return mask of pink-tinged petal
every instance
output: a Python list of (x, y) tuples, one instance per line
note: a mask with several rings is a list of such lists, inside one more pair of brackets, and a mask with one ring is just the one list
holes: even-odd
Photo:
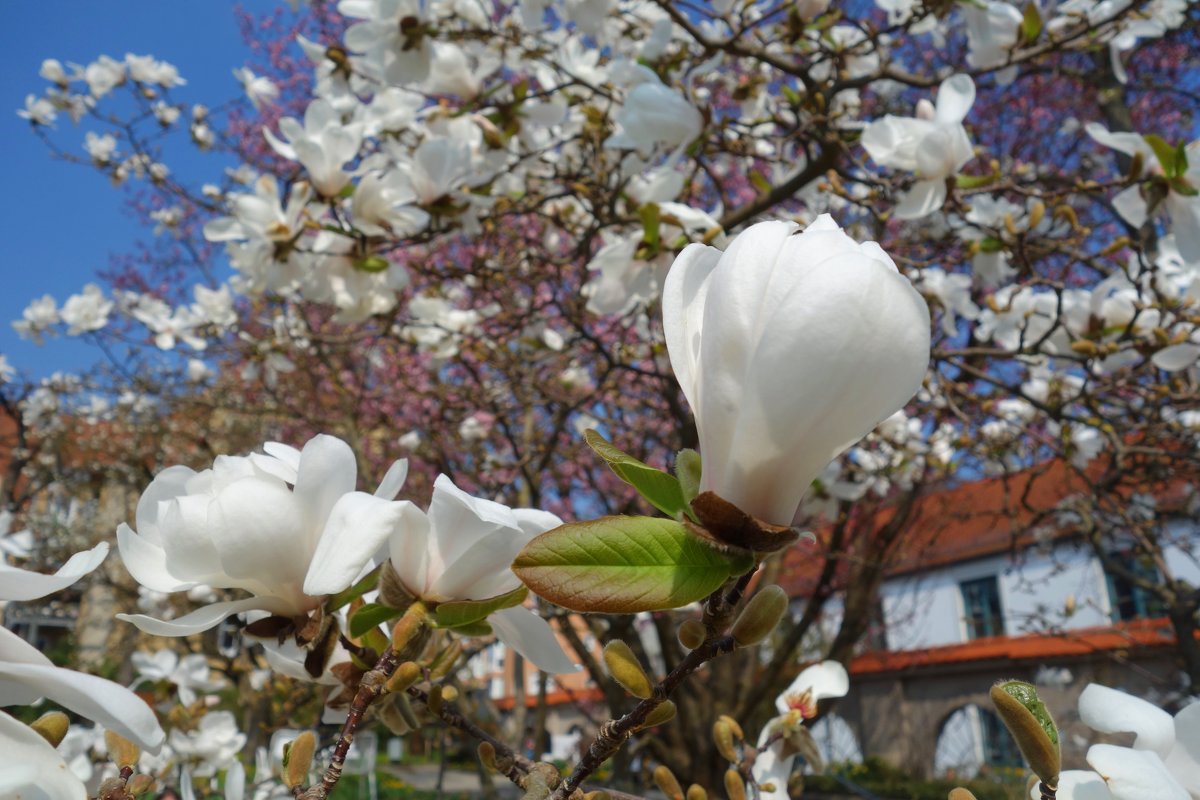
[(441, 574), (435, 577), (430, 588), (430, 598), (482, 600), (501, 595), (518, 588), (520, 582), (509, 566), (532, 536), (526, 536), (511, 528), (502, 528), (480, 539), (469, 549), (448, 565)]
[(324, 523), (333, 507), (340, 497), (355, 490), (357, 466), (353, 451), (347, 443), (335, 437), (321, 434), (310, 439), (302, 451), (295, 487), (295, 495), (302, 507), (305, 519), (317, 527), (309, 532), (313, 538), (310, 542), (308, 552), (311, 553)]
[(61, 568), (51, 575), (38, 573), (11, 566), (0, 561), (0, 600), (13, 601), (27, 601), (42, 597), (72, 585), (82, 577), (96, 569), (108, 554), (109, 546), (105, 541), (91, 549), (74, 554)]
[(394, 500), (402, 488), (406, 480), (408, 472), (408, 459), (397, 459), (390, 467), (375, 492), (375, 496), (387, 500)]
[(787, 787), (796, 756), (781, 757), (782, 744), (777, 742), (767, 747), (766, 743), (771, 733), (770, 725), (766, 725), (760, 734), (758, 742), (759, 753), (752, 768), (752, 772), (755, 782), (761, 786), (769, 784), (773, 785), (773, 791), (759, 791), (760, 800), (789, 800)]
[(171, 574), (167, 567), (166, 551), (161, 547), (136, 533), (126, 524), (122, 523), (117, 530), (117, 541), (120, 555), (126, 569), (138, 583), (154, 591), (168, 593), (191, 588), (193, 583), (180, 581)]
[(137, 695), (124, 687), (99, 677), (55, 666), (33, 647), (6, 629), (0, 628), (0, 706), (31, 703), (43, 697), (119, 733), (144, 748), (156, 751), (166, 737), (152, 711)]
[(1081, 694), (1078, 703), (1080, 718), (1088, 726), (1103, 733), (1136, 733), (1136, 738), (1132, 746), (1138, 750), (1152, 750), (1161, 757), (1169, 754), (1175, 743), (1175, 726), (1171, 715), (1151, 703), (1123, 692), (1097, 684), (1089, 684)]
[(555, 633), (547, 621), (523, 605), (495, 612), (487, 618), (497, 636), (503, 643), (522, 655), (539, 669), (552, 674), (575, 672), (581, 669), (565, 653)]
[(402, 518), (403, 505), (360, 492), (352, 492), (341, 497), (333, 507), (309, 567), (303, 586), (304, 593), (311, 596), (334, 594), (346, 588), (358, 578), (366, 564), (383, 545)]
[(682, 389), (689, 406), (696, 412), (698, 399), (696, 384), (700, 351), (700, 339), (708, 280), (723, 254), (717, 248), (697, 243), (686, 246), (671, 266), (664, 283), (662, 294), (663, 329), (669, 355), (676, 379)]
[(4, 762), (0, 770), (0, 797), (18, 800), (87, 800), (89, 794), (83, 783), (70, 770), (59, 753), (37, 732), (5, 713), (0, 713), (0, 749)]
[(1087, 754), (1087, 761), (1103, 778), (1115, 800), (1191, 800), (1191, 796), (1169, 773), (1161, 758), (1156, 752), (1104, 744), (1092, 745)]
[(186, 615), (170, 620), (160, 620), (143, 614), (117, 614), (116, 618), (132, 623), (142, 631), (156, 636), (184, 636), (209, 630), (230, 616), (249, 611), (265, 609), (270, 605), (270, 600), (263, 598), (248, 598), (239, 600), (219, 602), (202, 607)]
[(428, 518), (422, 510), (408, 501), (399, 501), (402, 507), (401, 517), (388, 540), (389, 554), (392, 565), (404, 586), (414, 595), (420, 596), (425, 593), (430, 564), (429, 547), (430, 523)]
[(970, 76), (965, 74), (957, 74), (947, 79), (941, 84), (937, 95), (935, 120), (941, 125), (955, 125), (961, 123), (967, 115), (975, 100), (976, 94), (976, 88)]
[[(1113, 800), (1113, 797), (1102, 777), (1097, 773), (1086, 770), (1068, 770), (1060, 773), (1057, 794), (1058, 800)], [(1030, 788), (1030, 800), (1040, 800), (1042, 795), (1036, 781)]]
[(823, 661), (808, 667), (796, 677), (785, 692), (776, 699), (776, 708), (782, 715), (790, 710), (786, 697), (811, 691), (814, 699), (819, 700), (845, 696), (849, 689), (849, 676), (843, 665), (835, 661)]

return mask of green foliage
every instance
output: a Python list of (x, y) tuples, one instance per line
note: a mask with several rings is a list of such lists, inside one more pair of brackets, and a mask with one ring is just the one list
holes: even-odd
[(510, 592), (490, 599), (474, 601), (456, 601), (439, 604), (434, 611), (436, 623), (439, 627), (460, 629), (482, 621), (493, 612), (519, 605), (528, 597), (528, 589), (522, 586)]
[(360, 607), (349, 619), (349, 633), (352, 638), (358, 638), (379, 625), (401, 616), (404, 610), (381, 604), (367, 603)]
[(939, 779), (925, 780), (911, 776), (878, 757), (871, 756), (860, 764), (835, 765), (827, 769), (827, 774), (803, 776), (806, 796), (820, 791), (835, 794), (847, 794), (846, 788), (828, 773), (835, 773), (881, 797), (909, 800), (945, 800), (950, 790), (958, 785), (967, 788), (980, 800), (1019, 800), (1024, 797), (1025, 780), (1020, 770), (994, 770), (987, 776), (981, 776), (968, 781)]
[(611, 516), (596, 520), (568, 524), (533, 538), (513, 563), (513, 571), (534, 593), (568, 609), (584, 612), (627, 613), (678, 608), (705, 597), (734, 575), (743, 573), (754, 565), (749, 554), (728, 555), (701, 542), (676, 521), (658, 518)]
[(613, 445), (597, 432), (590, 429), (585, 434), (585, 440), (619, 478), (631, 486), (656, 508), (669, 516), (678, 519), (688, 508), (678, 479), (664, 471), (656, 469), (625, 453)]

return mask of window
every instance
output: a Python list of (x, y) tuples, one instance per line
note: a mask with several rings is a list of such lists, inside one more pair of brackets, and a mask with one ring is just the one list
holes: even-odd
[(997, 715), (989, 710), (980, 708), (980, 716), (982, 745), (985, 764), (995, 767), (1021, 767), (1023, 763), (1020, 753), (1013, 738)]
[(997, 578), (993, 576), (964, 582), (960, 584), (967, 629), (968, 639), (1004, 635), (1004, 628)]
[[(1141, 618), (1162, 616), (1165, 612), (1161, 599), (1126, 576), (1113, 573), (1106, 573), (1112, 621), (1126, 621)], [(1137, 557), (1130, 551), (1112, 552), (1111, 557), (1119, 561), (1135, 576), (1153, 583), (1162, 583), (1157, 569), (1149, 558)]]

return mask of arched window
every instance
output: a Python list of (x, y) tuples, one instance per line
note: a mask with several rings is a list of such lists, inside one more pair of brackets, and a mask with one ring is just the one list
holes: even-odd
[(1021, 758), (1015, 743), (996, 714), (990, 710), (972, 704), (961, 707), (947, 716), (940, 729), (934, 754), (934, 773), (939, 776), (951, 776), (965, 779), (975, 776), (984, 766), (995, 767), (1020, 767)]

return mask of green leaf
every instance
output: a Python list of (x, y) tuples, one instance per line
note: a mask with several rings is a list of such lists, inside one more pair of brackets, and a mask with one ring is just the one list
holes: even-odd
[(960, 175), (956, 176), (955, 180), (957, 188), (962, 189), (971, 189), (980, 188), (989, 185), (995, 181), (997, 177), (995, 174), (977, 175)]
[(653, 203), (647, 203), (638, 210), (643, 226), (643, 233), (642, 242), (657, 252), (660, 242), (660, 210), (658, 205)]
[(1185, 143), (1181, 140), (1175, 151), (1175, 176), (1180, 177), (1185, 175), (1188, 169), (1189, 165)]
[(678, 481), (673, 475), (649, 466), (618, 449), (592, 428), (585, 432), (585, 441), (605, 461), (615, 474), (638, 491), (653, 506), (671, 517), (677, 517), (688, 508)]
[(686, 509), (690, 510), (690, 503), (699, 493), (699, 488), (702, 472), (701, 456), (694, 450), (686, 448), (679, 451), (676, 457), (675, 466), (675, 474), (679, 482)]
[(485, 620), (481, 620), (459, 626), (455, 626), (449, 629), (462, 636), (467, 637), (485, 637), (493, 634), (493, 627)]
[(749, 175), (749, 179), (753, 186), (762, 194), (769, 194), (772, 189), (770, 181), (763, 175), (756, 171), (752, 171)]
[(513, 572), (536, 594), (567, 609), (583, 612), (630, 613), (677, 608), (706, 597), (731, 577), (752, 568), (754, 561), (749, 553), (727, 554), (706, 545), (675, 520), (646, 517), (609, 516), (597, 520), (567, 524), (533, 538), (512, 563)]
[(1184, 177), (1177, 177), (1170, 180), (1170, 186), (1171, 190), (1183, 196), (1190, 197), (1200, 196), (1200, 192), (1194, 187)]
[(1003, 244), (998, 238), (987, 236), (979, 240), (979, 251), (986, 253), (1000, 252), (1003, 248)]
[(1039, 10), (1035, 2), (1029, 2), (1025, 7), (1021, 26), (1023, 38), (1026, 44), (1033, 44), (1037, 39), (1041, 32), (1043, 24)]
[(341, 592), (331, 596), (328, 600), (326, 606), (328, 611), (335, 611), (347, 605), (359, 597), (375, 588), (377, 584), (382, 565), (374, 569), (356, 583)]
[(404, 609), (399, 609), (380, 604), (368, 603), (359, 608), (349, 619), (349, 633), (352, 638), (357, 638), (379, 625), (404, 614)]
[(370, 255), (356, 261), (354, 265), (356, 269), (370, 273), (377, 273), (386, 271), (391, 265), (387, 259), (377, 255)]
[(1176, 148), (1172, 146), (1161, 137), (1155, 134), (1146, 134), (1143, 138), (1150, 146), (1163, 169), (1164, 177), (1173, 178), (1179, 174), (1176, 170)]
[(438, 604), (434, 612), (437, 625), (444, 628), (460, 628), (483, 620), (493, 612), (522, 604), (529, 593), (525, 586), (521, 586), (516, 589), (500, 596), (478, 601), (455, 601)]

